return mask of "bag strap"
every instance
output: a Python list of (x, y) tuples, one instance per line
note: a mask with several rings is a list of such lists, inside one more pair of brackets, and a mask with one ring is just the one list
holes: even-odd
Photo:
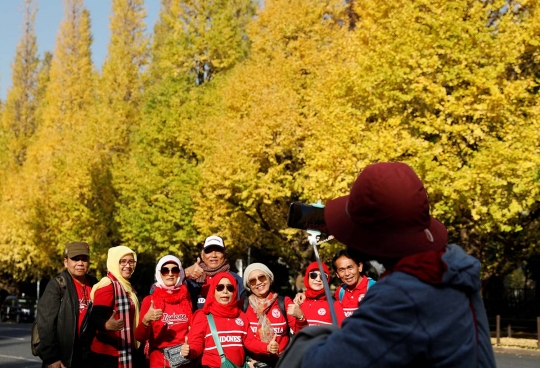
[(285, 310), (285, 303), (284, 298), (282, 295), (278, 295), (278, 306), (282, 314), (285, 318), (285, 320), (287, 327), (288, 331), (288, 335), (290, 335), (291, 329), (289, 325), (289, 320), (288, 322), (287, 314)]
[(210, 312), (207, 316), (208, 321), (214, 341), (222, 362), (223, 363), (226, 358), (218, 336), (215, 324), (214, 319), (211, 313)]
[(339, 292), (339, 300), (341, 303), (345, 294), (345, 290), (346, 284), (342, 284), (341, 287), (341, 288)]
[(55, 279), (58, 283), (60, 287), (61, 293), (61, 299), (63, 299), (66, 291), (67, 285), (65, 280), (63, 276), (61, 275), (59, 275), (55, 277)]
[[(339, 301), (341, 302), (343, 298), (344, 297), (346, 284), (342, 284), (339, 293)], [(367, 290), (376, 283), (376, 281), (369, 277), (368, 278)]]

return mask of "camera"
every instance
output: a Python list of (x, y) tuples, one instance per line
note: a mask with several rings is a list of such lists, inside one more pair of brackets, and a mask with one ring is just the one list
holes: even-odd
[(328, 230), (326, 226), (324, 215), (324, 207), (320, 207), (312, 205), (309, 205), (297, 202), (293, 202), (290, 206), (288, 215), (287, 226), (293, 228), (304, 230), (315, 230), (328, 235)]

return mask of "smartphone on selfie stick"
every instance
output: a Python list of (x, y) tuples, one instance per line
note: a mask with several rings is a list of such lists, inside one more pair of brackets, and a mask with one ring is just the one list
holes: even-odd
[[(317, 261), (321, 276), (325, 274), (318, 252), (317, 247), (322, 234), (328, 235), (328, 229), (327, 229), (324, 217), (324, 206), (319, 199), (317, 203), (308, 205), (297, 202), (291, 203), (288, 216), (287, 225), (289, 227), (307, 231), (309, 243), (313, 246), (314, 253)], [(332, 300), (330, 289), (326, 277), (321, 277), (324, 286), (325, 292), (329, 306), (330, 313), (333, 325), (338, 326), (338, 322)]]

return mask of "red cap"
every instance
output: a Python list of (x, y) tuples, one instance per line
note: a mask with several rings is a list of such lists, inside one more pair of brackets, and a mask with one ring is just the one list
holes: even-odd
[(379, 163), (368, 166), (362, 171), (354, 183), (349, 195), (337, 198), (328, 202), (325, 208), (325, 220), (330, 233), (341, 242), (350, 247), (369, 255), (387, 258), (400, 258), (412, 254), (432, 250), (442, 250), (447, 244), (447, 231), (444, 225), (429, 215), (429, 203), (426, 191), (422, 183), (412, 168), (402, 162), (393, 163)]

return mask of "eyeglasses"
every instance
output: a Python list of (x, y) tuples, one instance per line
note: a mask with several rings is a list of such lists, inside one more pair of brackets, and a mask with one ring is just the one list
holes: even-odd
[(250, 286), (254, 286), (257, 284), (257, 280), (262, 283), (267, 281), (267, 276), (263, 274), (261, 274), (256, 277), (256, 278), (249, 279), (249, 281), (248, 281)]
[(129, 260), (125, 259), (121, 259), (119, 263), (121, 264), (119, 265), (126, 266), (124, 265), (129, 264), (131, 266), (135, 265), (136, 263), (136, 261), (132, 259)]
[(175, 276), (178, 276), (180, 272), (180, 268), (178, 267), (169, 268), (167, 267), (162, 267), (160, 271), (162, 276), (169, 275), (167, 274), (171, 273)]
[[(308, 273), (310, 274), (309, 275), (310, 279), (314, 279), (314, 280), (318, 278), (319, 276), (320, 278), (320, 272), (312, 271)], [(325, 276), (328, 280), (328, 274), (324, 273)]]
[(218, 284), (216, 287), (216, 291), (221, 292), (225, 289), (225, 286), (229, 292), (233, 293), (235, 290), (235, 289), (234, 285), (230, 284), (224, 285), (226, 284)]

